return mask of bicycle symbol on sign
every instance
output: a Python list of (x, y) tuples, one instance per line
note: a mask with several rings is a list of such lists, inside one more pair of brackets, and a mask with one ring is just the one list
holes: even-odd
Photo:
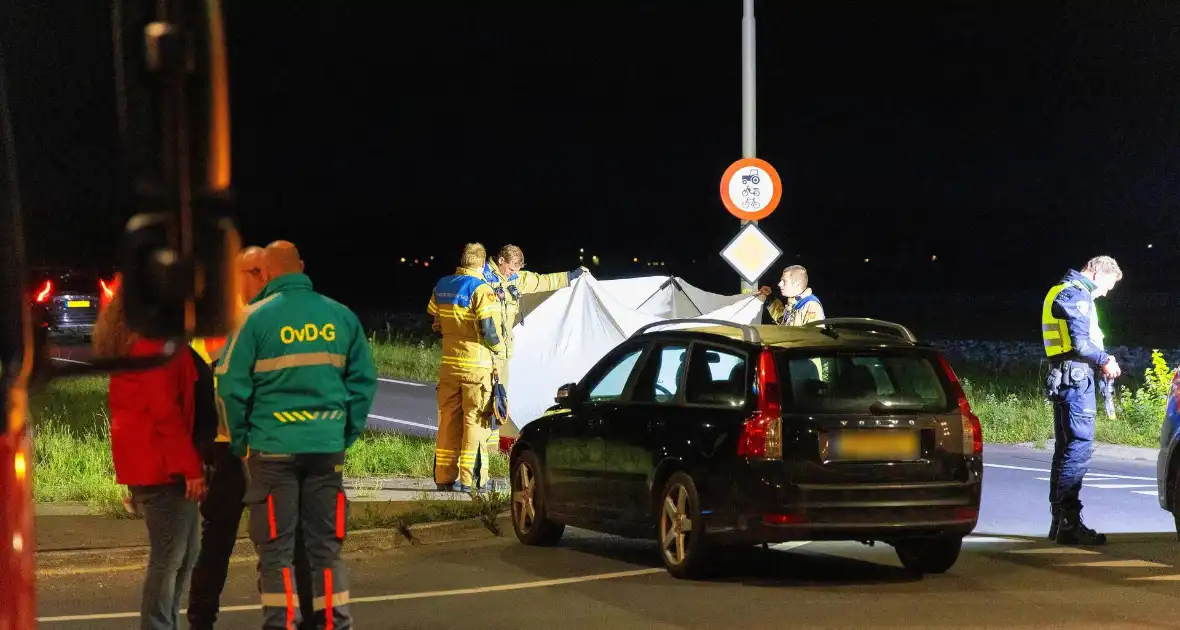
[(752, 210), (760, 208), (760, 201), (755, 197), (747, 197), (742, 203), (743, 208)]
[(751, 188), (750, 186), (746, 186), (746, 188), (742, 189), (742, 195), (743, 197), (751, 195), (756, 196), (754, 197), (760, 196), (760, 190), (757, 188)]
[(747, 184), (751, 183), (756, 185), (760, 183), (760, 178), (757, 169), (751, 169), (749, 172), (741, 177), (741, 184)]

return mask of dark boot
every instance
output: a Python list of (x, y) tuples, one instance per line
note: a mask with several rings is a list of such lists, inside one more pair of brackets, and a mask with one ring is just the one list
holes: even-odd
[(1051, 541), (1056, 541), (1060, 523), (1060, 513), (1057, 507), (1052, 507), (1051, 509), (1052, 519), (1049, 531), (1048, 538)]
[(1105, 535), (1087, 527), (1083, 522), (1079, 511), (1061, 513), (1056, 539), (1057, 544), (1091, 546), (1104, 545), (1107, 539)]

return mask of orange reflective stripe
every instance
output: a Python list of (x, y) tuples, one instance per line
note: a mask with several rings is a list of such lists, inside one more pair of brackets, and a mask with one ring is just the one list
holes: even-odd
[(331, 569), (325, 569), (324, 583), (325, 595), (326, 599), (325, 614), (326, 623), (325, 630), (331, 630), (334, 628), (333, 609), (333, 596), (332, 573)]
[(267, 499), (268, 519), (270, 539), (273, 539), (277, 538), (277, 526), (275, 514), (273, 495), (268, 495)]
[(345, 527), (346, 523), (345, 514), (345, 502), (346, 498), (344, 492), (338, 493), (336, 509), (336, 537), (342, 540), (345, 536)]
[(291, 577), (290, 568), (285, 567), (282, 569), (286, 603), (286, 627), (290, 630), (294, 630), (294, 596)]

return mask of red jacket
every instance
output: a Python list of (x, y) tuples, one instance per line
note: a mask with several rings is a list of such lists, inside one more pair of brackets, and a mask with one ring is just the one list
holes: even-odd
[[(180, 351), (164, 366), (142, 371), (116, 373), (111, 376), (109, 390), (112, 450), (117, 483), (125, 485), (154, 485), (171, 483), (175, 474), (194, 480), (203, 476), (202, 461), (193, 443), (194, 387), (197, 375), (190, 351)], [(162, 352), (164, 342), (139, 340), (132, 347), (131, 356), (148, 356)]]

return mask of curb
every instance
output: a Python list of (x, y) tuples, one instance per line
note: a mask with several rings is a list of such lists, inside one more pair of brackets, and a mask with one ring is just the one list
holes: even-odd
[[(1126, 446), (1095, 442), (1093, 446), (1092, 457), (1114, 459), (1130, 461), (1147, 461), (1154, 462), (1158, 460), (1159, 449), (1153, 448)], [(1031, 450), (1043, 452), (1052, 452), (1055, 444), (1054, 438), (1045, 441), (1045, 445), (1042, 449), (1034, 443), (1022, 443), (1007, 445), (1027, 448)]]
[[(512, 535), (512, 527), (508, 513), (498, 514), (495, 524), (500, 533), (494, 532), (482, 518), (416, 524), (398, 529), (367, 529), (348, 532), (342, 555), (346, 558), (409, 547), (426, 546), (493, 539)], [(145, 545), (75, 550), (41, 551), (36, 553), (36, 578), (55, 577), (88, 574), (142, 571), (148, 562), (149, 547)], [(238, 537), (230, 560), (231, 564), (257, 562), (257, 555), (248, 538)]]

